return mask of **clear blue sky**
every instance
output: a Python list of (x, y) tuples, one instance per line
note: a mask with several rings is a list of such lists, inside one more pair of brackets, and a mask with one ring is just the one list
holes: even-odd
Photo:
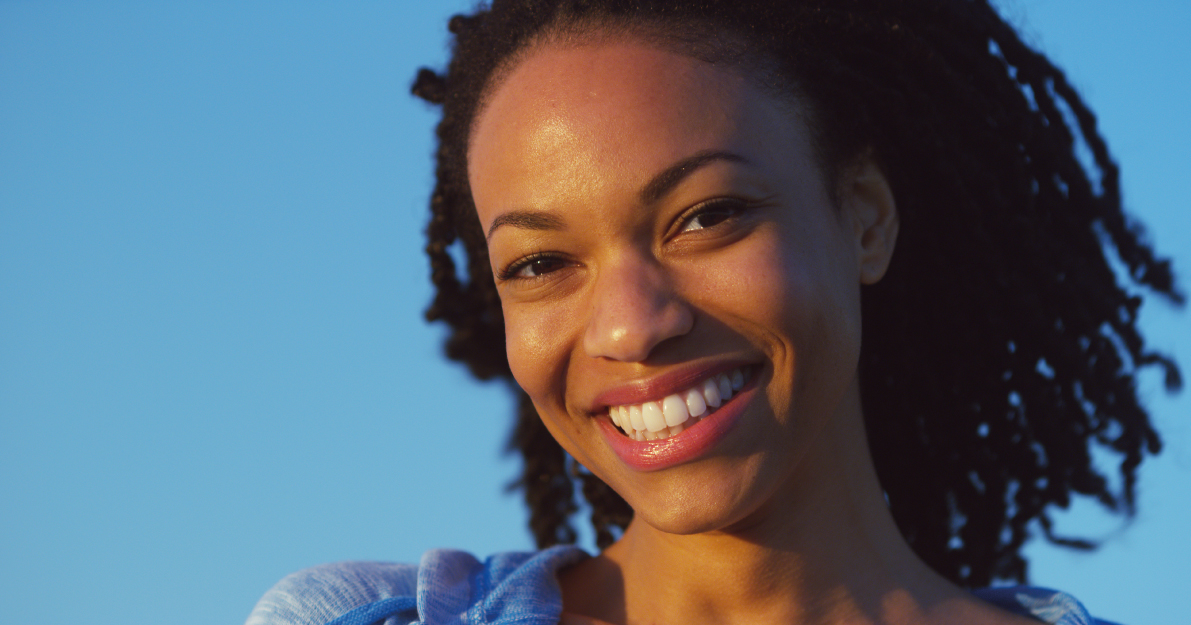
[[(420, 321), (429, 293), (420, 240), (431, 173), (432, 113), (406, 93), (416, 67), (445, 60), (445, 19), (470, 2), (68, 2), (0, 0), (0, 502), (0, 620), (12, 623), (242, 623), (258, 596), (285, 573), (317, 563), (345, 559), (415, 560), (427, 547), (452, 546), (483, 553), (530, 547), (519, 503), (501, 492), (515, 465), (500, 455), (511, 409), (501, 388), (476, 384), (438, 355), (439, 330)], [(1191, 160), (1191, 48), (1185, 40), (1191, 4), (1171, 1), (1010, 0), (1004, 10), (1065, 67), (1093, 105), (1123, 167), (1127, 202), (1186, 279), (1191, 276), (1187, 183)], [(1190, 611), (1191, 431), (1188, 394), (1168, 398), (1153, 374), (1141, 383), (1167, 441), (1165, 455), (1143, 467), (1140, 514), (1128, 528), (1084, 506), (1061, 518), (1059, 529), (1105, 539), (1100, 552), (1085, 556), (1032, 545), (1034, 582), (1073, 591), (1099, 614), (1137, 625), (1182, 621)], [(1142, 316), (1154, 344), (1191, 365), (1188, 317), (1154, 300)]]

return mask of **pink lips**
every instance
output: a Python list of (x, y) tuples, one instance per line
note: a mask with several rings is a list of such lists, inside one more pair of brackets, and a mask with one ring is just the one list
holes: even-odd
[(601, 430), (610, 447), (628, 466), (641, 471), (653, 471), (684, 463), (702, 456), (719, 442), (735, 425), (757, 392), (756, 374), (725, 403), (709, 415), (677, 435), (665, 439), (650, 441), (636, 441), (624, 435), (607, 419), (599, 419)]

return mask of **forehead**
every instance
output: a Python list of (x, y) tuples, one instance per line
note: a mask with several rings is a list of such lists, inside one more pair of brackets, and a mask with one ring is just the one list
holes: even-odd
[[(590, 172), (619, 170), (627, 183), (635, 177), (647, 177), (659, 168), (697, 152), (714, 149), (755, 152), (772, 148), (774, 133), (804, 138), (793, 106), (759, 87), (743, 69), (709, 63), (635, 41), (614, 41), (577, 45), (544, 44), (525, 55), (490, 90), (486, 103), (474, 123), (468, 153), (469, 180), (480, 212), (495, 192), (532, 206), (548, 199), (534, 196), (534, 191), (578, 193), (594, 182)], [(512, 193), (523, 180), (537, 184), (519, 195)]]
[[(474, 149), (478, 138), (494, 129), (515, 134), (542, 127), (560, 130), (563, 123), (573, 131), (580, 130), (578, 120), (588, 120), (610, 132), (623, 129), (635, 115), (654, 112), (661, 104), (675, 120), (700, 112), (709, 104), (723, 109), (731, 106), (744, 81), (740, 75), (684, 56), (632, 41), (573, 45), (541, 44), (519, 58), (511, 69), (503, 73), (491, 88), (474, 124), (469, 148)], [(713, 93), (720, 94), (718, 99), (694, 98), (696, 94)]]

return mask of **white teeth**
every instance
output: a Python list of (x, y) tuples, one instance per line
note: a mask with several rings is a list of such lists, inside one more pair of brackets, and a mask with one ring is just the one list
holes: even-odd
[(696, 417), (705, 413), (707, 409), (705, 400), (700, 389), (689, 389), (685, 394), (685, 402), (687, 410), (692, 417)]
[(647, 429), (644, 423), (641, 407), (636, 405), (633, 405), (628, 408), (629, 424), (635, 430), (639, 431)]
[(660, 400), (634, 405), (622, 405), (609, 407), (609, 416), (612, 422), (634, 440), (643, 441), (664, 439), (679, 434), (731, 398), (745, 384), (745, 370), (735, 369), (729, 372), (718, 374), (685, 391), (667, 396)]
[(714, 379), (707, 379), (702, 386), (702, 392), (707, 406), (714, 407), (719, 407), (721, 404), (721, 400), (717, 384)]
[(649, 432), (657, 432), (667, 427), (661, 406), (658, 402), (647, 402), (642, 405), (642, 415), (644, 424)]
[(624, 429), (624, 416), (627, 415), (625, 406), (615, 406), (610, 408), (609, 415), (614, 424)]
[(690, 417), (686, 403), (682, 396), (675, 394), (664, 398), (662, 404), (663, 413), (666, 425), (670, 427), (681, 424), (688, 420)]
[(665, 430), (660, 431), (655, 434), (657, 440), (668, 438), (677, 435), (687, 428), (687, 424), (691, 422), (689, 420), (688, 422), (669, 427)]

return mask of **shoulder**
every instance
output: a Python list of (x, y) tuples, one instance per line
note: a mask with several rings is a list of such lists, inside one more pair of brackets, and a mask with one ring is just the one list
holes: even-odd
[(535, 616), (543, 622), (556, 621), (561, 610), (561, 599), (555, 574), (561, 568), (588, 556), (581, 549), (567, 546), (532, 552), (501, 553), (481, 560), (468, 553), (454, 550), (426, 551), (418, 565), (374, 562), (346, 562), (313, 567), (286, 576), (262, 597), (247, 620), (246, 625), (324, 625), (350, 612), (376, 613), (394, 619), (385, 621), (386, 625), (417, 620), (424, 623), (502, 623), (502, 618), (515, 616), (519, 622), (532, 622)]
[(1027, 586), (1014, 586), (999, 588), (987, 588), (974, 591), (975, 595), (983, 600), (1014, 613), (1054, 625), (1118, 625), (1111, 622), (1092, 617), (1080, 602), (1070, 594), (1050, 589)]

